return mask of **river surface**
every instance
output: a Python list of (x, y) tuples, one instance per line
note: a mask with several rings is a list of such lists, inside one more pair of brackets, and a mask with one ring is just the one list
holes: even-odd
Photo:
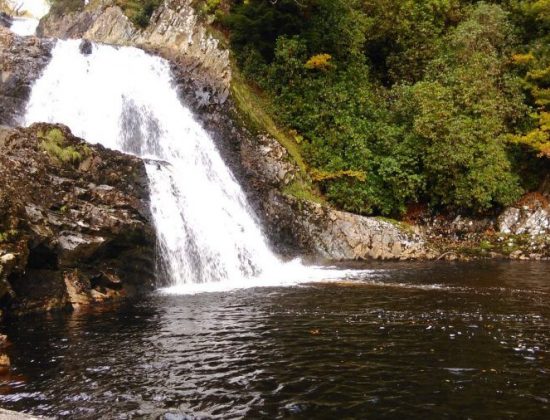
[(13, 365), (11, 374), (0, 379), (0, 407), (63, 418), (160, 418), (165, 420), (204, 418), (413, 418), (550, 418), (550, 264), (493, 262), (483, 263), (377, 264), (360, 279), (334, 283), (317, 283), (289, 287), (253, 288), (229, 292), (186, 295), (154, 294), (138, 301), (120, 303), (83, 311), (22, 319), (2, 326), (0, 331), (9, 335), (13, 343), (8, 351)]

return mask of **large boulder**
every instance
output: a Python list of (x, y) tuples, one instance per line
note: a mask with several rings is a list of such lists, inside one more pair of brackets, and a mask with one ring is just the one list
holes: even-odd
[(34, 37), (20, 37), (0, 25), (0, 124), (14, 126), (19, 125), (21, 117), (24, 113), (25, 106), (31, 92), (32, 85), (39, 76), (51, 57), (50, 53), (54, 44), (53, 40), (45, 40)]
[(155, 276), (155, 236), (150, 217), (148, 182), (144, 164), (140, 159), (107, 149), (99, 145), (89, 145), (72, 135), (66, 126), (39, 123), (27, 128), (5, 130), (0, 137), (0, 273), (0, 300), (3, 310), (13, 314), (32, 312), (75, 306), (153, 288)]

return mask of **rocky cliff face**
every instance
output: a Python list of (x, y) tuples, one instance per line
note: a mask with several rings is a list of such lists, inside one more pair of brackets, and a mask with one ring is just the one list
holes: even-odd
[(429, 249), (421, 236), (395, 222), (381, 220), (374, 218), (362, 217), (348, 213), (335, 210), (327, 206), (286, 196), (273, 189), (264, 207), (268, 216), (274, 219), (273, 229), (277, 229), (278, 236), (284, 238), (291, 238), (292, 242), (301, 247), (303, 253), (321, 257), (330, 260), (367, 260), (371, 259), (398, 260), (433, 258), (437, 255)]
[(286, 149), (271, 137), (264, 135), (244, 137), (241, 144), (241, 160), (248, 175), (255, 183), (255, 187), (263, 198), (257, 205), (259, 211), (263, 218), (270, 237), (277, 238), (276, 245), (280, 253), (292, 256), (294, 252), (314, 258), (335, 261), (381, 259), (403, 260), (424, 258), (428, 259), (436, 256), (421, 236), (413, 232), (412, 228), (396, 222), (394, 223), (376, 218), (364, 217), (336, 210), (327, 205), (299, 199), (281, 192), (298, 177), (299, 169), (291, 160)]
[(150, 221), (147, 179), (144, 164), (140, 159), (109, 150), (97, 145), (91, 146), (72, 135), (67, 127), (58, 125), (36, 124), (26, 129), (1, 129), (0, 137), (0, 311), (16, 314), (72, 307), (153, 288), (154, 283), (155, 237)]
[(54, 44), (53, 40), (45, 40), (33, 37), (19, 37), (0, 25), (0, 124), (16, 126), (24, 113), (24, 108), (30, 94), (32, 83), (36, 80), (51, 57), (50, 52)]

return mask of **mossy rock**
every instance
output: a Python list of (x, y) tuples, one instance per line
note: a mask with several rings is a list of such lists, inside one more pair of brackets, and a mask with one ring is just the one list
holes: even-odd
[(91, 151), (87, 145), (70, 145), (61, 129), (57, 128), (50, 128), (45, 131), (41, 130), (37, 132), (37, 136), (40, 140), (40, 148), (48, 154), (53, 159), (59, 163), (66, 164), (71, 164), (75, 165), (79, 164), (82, 160), (91, 155)]

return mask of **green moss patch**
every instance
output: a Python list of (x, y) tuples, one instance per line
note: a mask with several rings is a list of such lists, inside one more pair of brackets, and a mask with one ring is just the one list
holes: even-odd
[(90, 155), (91, 151), (87, 145), (77, 145), (79, 146), (68, 145), (64, 133), (58, 128), (53, 128), (46, 131), (40, 131), (36, 134), (40, 140), (40, 148), (44, 151), (53, 159), (60, 163), (69, 163), (75, 165), (80, 163), (84, 159)]

